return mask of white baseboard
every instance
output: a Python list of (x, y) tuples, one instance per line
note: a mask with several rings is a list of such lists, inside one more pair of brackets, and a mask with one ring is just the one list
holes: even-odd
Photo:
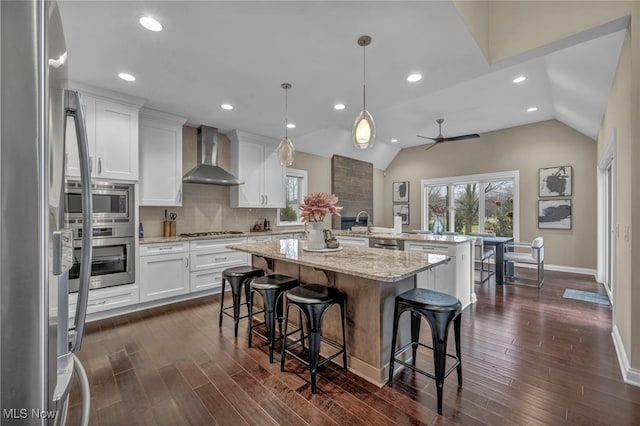
[[(546, 264), (545, 262), (544, 269), (546, 271), (554, 271), (571, 273), (589, 275), (596, 276), (596, 269), (574, 267), (570, 266), (556, 265)], [(536, 269), (538, 266), (531, 264), (518, 263), (516, 267), (519, 268), (523, 268)]]
[(640, 387), (640, 370), (632, 368), (630, 366), (626, 352), (616, 325), (614, 323), (612, 333), (612, 337), (618, 360), (622, 376), (625, 383)]

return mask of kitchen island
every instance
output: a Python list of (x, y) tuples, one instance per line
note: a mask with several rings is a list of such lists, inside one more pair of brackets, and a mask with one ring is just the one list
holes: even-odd
[[(305, 241), (288, 239), (277, 241), (230, 245), (226, 247), (251, 254), (253, 265), (275, 273), (284, 274), (297, 278), (303, 283), (317, 283), (335, 287), (346, 294), (347, 336), (347, 352), (350, 371), (381, 387), (386, 382), (392, 333), (394, 300), (395, 296), (416, 286), (417, 276), (420, 272), (445, 265), (449, 260), (448, 256), (442, 255), (346, 246), (335, 252), (309, 252), (304, 250)], [(339, 310), (334, 307), (327, 312), (323, 321), (323, 334), (334, 340), (341, 341)], [(407, 323), (402, 326), (399, 336), (400, 344), (409, 342), (409, 325), (407, 316), (402, 318)], [(320, 353), (329, 354), (328, 348), (323, 346)]]

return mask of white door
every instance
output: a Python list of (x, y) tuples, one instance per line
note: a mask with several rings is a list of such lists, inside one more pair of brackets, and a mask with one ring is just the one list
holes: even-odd
[(615, 228), (614, 207), (613, 202), (614, 198), (613, 191), (613, 168), (610, 162), (605, 171), (605, 200), (606, 204), (605, 211), (605, 227), (606, 231), (605, 244), (605, 263), (604, 267), (605, 271), (605, 279), (604, 284), (610, 300), (613, 302), (613, 283), (614, 255), (615, 233)]
[(151, 120), (142, 120), (140, 130), (140, 154), (141, 158), (140, 175), (140, 205), (151, 206), (182, 206), (182, 127)]
[(284, 186), (285, 182), (285, 168), (281, 165), (277, 155), (277, 148), (269, 145), (265, 145), (264, 172), (264, 206), (274, 208), (284, 208), (285, 206)]
[(239, 171), (238, 176), (245, 184), (237, 186), (238, 194), (238, 207), (263, 207), (262, 179), (263, 163), (262, 165), (264, 148), (262, 144), (257, 144), (246, 142), (239, 142)]
[[(66, 123), (65, 150), (65, 155), (66, 159), (65, 164), (65, 175), (79, 178), (80, 174), (79, 158), (74, 120), (69, 118)], [(95, 99), (89, 96), (83, 94), (81, 97), (82, 108), (84, 113), (85, 119), (86, 132), (88, 141), (89, 155), (92, 162), (91, 166), (95, 166)], [(95, 167), (92, 167), (91, 173), (95, 172)]]
[(189, 266), (188, 253), (183, 254), (171, 254), (140, 257), (140, 302), (144, 302), (161, 299), (178, 295), (189, 293), (190, 289), (189, 280)]

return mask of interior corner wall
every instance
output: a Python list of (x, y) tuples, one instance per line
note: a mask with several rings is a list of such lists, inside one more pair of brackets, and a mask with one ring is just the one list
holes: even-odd
[[(446, 142), (425, 152), (424, 146), (403, 149), (386, 170), (384, 196), (386, 207), (384, 211), (384, 226), (392, 226), (391, 199), (393, 181), (410, 181), (410, 224), (403, 227), (405, 231), (421, 227), (421, 179), (520, 170), (520, 241), (531, 241), (537, 236), (545, 237), (545, 264), (568, 267), (596, 269), (596, 142), (555, 120), (541, 122), (482, 134), (478, 140)], [(572, 230), (537, 229), (538, 168), (571, 165), (573, 169), (572, 220)]]
[(614, 131), (616, 132), (616, 209), (615, 226), (617, 230), (615, 245), (616, 250), (614, 296), (614, 321), (627, 356), (632, 354), (632, 302), (632, 252), (629, 241), (624, 239), (624, 228), (631, 223), (632, 199), (632, 186), (633, 182), (631, 157), (632, 153), (633, 138), (632, 93), (631, 89), (632, 83), (631, 36), (627, 34), (623, 45), (598, 139), (598, 159)]

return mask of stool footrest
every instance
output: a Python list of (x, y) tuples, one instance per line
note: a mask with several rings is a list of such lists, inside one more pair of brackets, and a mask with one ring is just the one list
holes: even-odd
[[(431, 346), (418, 342), (410, 342), (393, 353), (394, 361), (412, 369), (412, 370), (423, 374), (431, 379), (435, 379), (435, 376), (429, 373), (403, 361), (397, 358), (397, 356), (405, 352), (412, 347), (412, 345), (416, 344), (422, 347), (433, 350)], [(457, 361), (446, 371), (444, 377), (445, 378), (454, 370), (459, 366), (461, 362), (458, 357), (448, 353), (445, 353), (445, 356), (453, 359)]]

